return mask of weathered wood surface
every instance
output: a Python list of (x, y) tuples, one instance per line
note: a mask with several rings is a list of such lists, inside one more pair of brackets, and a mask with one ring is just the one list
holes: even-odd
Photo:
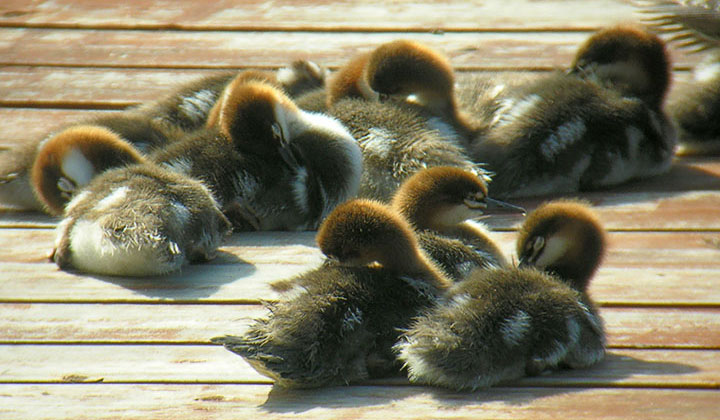
[(0, 7), (0, 26), (76, 28), (98, 28), (198, 30), (276, 30), (280, 29), (302, 31), (407, 31), (558, 30), (596, 29), (610, 22), (626, 20), (636, 11), (628, 3), (618, 0), (595, 0), (586, 3), (557, 0), (517, 0), (510, 8), (503, 0), (467, 1), (455, 0), (442, 2), (405, 0), (388, 2), (381, 0), (359, 2), (351, 1), (298, 1), (288, 0), (268, 2), (259, 0), (245, 1), (239, 4), (233, 1), (217, 1), (210, 4), (200, 4), (192, 0), (174, 1), (136, 1), (120, 4), (108, 3), (99, 5), (91, 0), (78, 1), (68, 0), (55, 1), (50, 5), (41, 0), (6, 0)]
[[(270, 379), (259, 374), (241, 358), (217, 345), (94, 345), (0, 345), (0, 365), (5, 366), (0, 373), (0, 383), (51, 383), (74, 382), (137, 383), (271, 383)], [(535, 377), (526, 377), (510, 383), (514, 385), (535, 386), (659, 387), (666, 388), (679, 387), (720, 388), (720, 350), (647, 350), (617, 349), (610, 352), (604, 360), (592, 368), (562, 371)], [(408, 384), (407, 379), (398, 377), (372, 381), (379, 384)]]
[[(209, 338), (228, 334), (241, 335), (255, 318), (266, 315), (266, 311), (261, 305), (176, 304), (171, 305), (145, 304), (70, 304), (6, 303), (0, 305), (0, 344), (118, 344), (123, 343), (146, 344), (160, 343), (171, 344), (209, 344)], [(608, 307), (600, 309), (608, 335), (608, 345), (613, 348), (712, 349), (720, 350), (720, 308), (629, 308)]]
[(82, 417), (104, 419), (141, 419), (145, 420), (175, 418), (224, 419), (254, 418), (291, 419), (299, 418), (316, 420), (337, 419), (426, 419), (430, 417), (445, 419), (503, 419), (554, 420), (561, 418), (583, 420), (598, 419), (618, 420), (627, 418), (666, 420), (705, 420), (717, 417), (718, 390), (619, 389), (611, 388), (498, 388), (469, 393), (459, 393), (438, 389), (402, 386), (394, 387), (371, 386), (338, 387), (319, 390), (280, 391), (267, 385), (168, 385), (162, 384), (140, 385), (75, 384), (69, 385), (9, 384), (0, 386), (0, 414), (13, 418), (53, 419)]
[[(442, 51), (456, 69), (529, 70), (563, 68), (569, 65), (579, 45), (589, 36), (590, 32), (537, 32), (532, 34), (508, 32), (443, 33), (374, 33), (284, 32), (174, 32), (101, 30), (64, 30), (25, 28), (0, 28), (0, 66), (29, 66), (100, 67), (141, 69), (148, 68), (216, 69), (250, 67), (276, 68), (298, 59), (310, 59), (329, 67), (338, 67), (348, 60), (350, 54), (370, 51), (379, 44), (401, 38), (416, 40)], [(699, 62), (700, 57), (672, 49), (672, 60), (676, 69), (686, 69)]]
[[(311, 232), (236, 234), (227, 239), (217, 260), (164, 278), (132, 279), (92, 276), (60, 271), (45, 259), (53, 243), (55, 219), (37, 214), (0, 211), (0, 418), (316, 418), (516, 418), (520, 419), (715, 418), (720, 414), (720, 217), (720, 160), (716, 157), (678, 159), (669, 174), (600, 192), (579, 194), (597, 206), (603, 224), (610, 229), (608, 254), (589, 291), (602, 307), (610, 349), (608, 360), (591, 369), (555, 373), (469, 394), (409, 385), (402, 377), (356, 386), (309, 391), (284, 391), (273, 388), (238, 357), (207, 341), (213, 336), (241, 332), (264, 311), (259, 302), (278, 298), (268, 285), (316, 266), (322, 261)], [(576, 49), (593, 30), (605, 25), (638, 18), (633, 7), (624, 0), (568, 1), (564, 0), (408, 1), (331, 2), (326, 0), (218, 2), (132, 0), (112, 3), (87, 0), (4, 0), (0, 8), (0, 150), (36, 141), (66, 124), (156, 98), (179, 83), (222, 69), (279, 68), (298, 58), (311, 59), (334, 70), (354, 55), (391, 39), (409, 38), (427, 43), (448, 55), (462, 82), (475, 74), (502, 70), (538, 73), (568, 66)], [(676, 70), (671, 99), (689, 80), (689, 69), (703, 57), (670, 48)], [(504, 250), (511, 256), (519, 217), (490, 219)], [(531, 210), (544, 199), (522, 201)]]

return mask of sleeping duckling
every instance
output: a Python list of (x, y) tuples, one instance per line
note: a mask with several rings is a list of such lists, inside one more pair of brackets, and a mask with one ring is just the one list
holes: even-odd
[(154, 160), (179, 172), (204, 181), (238, 230), (253, 230), (314, 229), (333, 207), (356, 194), (362, 170), (362, 156), (356, 142), (343, 126), (335, 120), (324, 115), (302, 111), (282, 92), (268, 84), (238, 78), (229, 84), (218, 102), (217, 114), (207, 121), (212, 124), (173, 144), (153, 156)]
[(244, 358), (260, 373), (275, 380), (276, 385), (286, 387), (313, 387), (352, 383), (369, 378), (398, 374), (399, 368), (391, 349), (399, 334), (398, 329), (405, 328), (421, 309), (430, 305), (447, 287), (448, 281), (420, 249), (408, 222), (389, 208), (379, 203), (365, 200), (352, 200), (337, 207), (327, 218), (318, 231), (317, 243), (329, 260), (323, 266), (298, 276), (294, 281), (298, 286), (298, 292), (270, 307), (269, 316), (257, 320), (243, 337), (226, 336), (212, 339)]
[[(497, 266), (507, 266), (507, 260), (499, 248), (492, 239), (488, 229), (481, 221), (473, 220), (489, 214), (505, 211), (524, 212), (522, 208), (492, 199), (487, 196), (487, 185), (484, 179), (471, 172), (455, 167), (435, 167), (420, 171), (405, 181), (395, 194), (392, 201), (392, 207), (406, 217), (419, 233), (421, 239), (435, 237), (431, 232), (462, 241), (452, 248), (469, 247), (483, 262), (474, 266), (492, 265)], [(444, 248), (422, 243), (424, 248), (446, 271), (450, 271), (444, 261), (448, 258), (442, 258)]]
[(662, 40), (639, 30), (617, 27), (598, 33), (580, 50), (575, 70), (569, 74), (559, 72), (514, 88), (507, 88), (487, 105), (494, 110), (493, 119), (473, 145), (470, 152), (477, 161), (486, 162), (495, 175), (489, 188), (492, 195), (503, 197), (535, 196), (553, 193), (567, 193), (613, 186), (632, 179), (656, 175), (669, 170), (676, 141), (675, 129), (660, 107), (669, 83), (669, 62)]
[(339, 119), (350, 131), (357, 140), (362, 150), (364, 161), (364, 169), (359, 196), (388, 202), (395, 191), (405, 179), (421, 169), (436, 166), (454, 166), (482, 172), (467, 156), (462, 146), (463, 140), (451, 126), (430, 113), (423, 106), (405, 101), (378, 101), (379, 94), (371, 89), (366, 78), (367, 62), (372, 54), (354, 59), (331, 78), (328, 87), (329, 113)]
[[(405, 363), (411, 381), (459, 389), (475, 389), (561, 367), (581, 368), (595, 364), (604, 358), (605, 337), (602, 322), (585, 289), (603, 254), (603, 234), (592, 213), (573, 202), (551, 204), (530, 215), (518, 243), (518, 249), (522, 251), (523, 265), (533, 265), (537, 267), (477, 269), (465, 279), (449, 289), (444, 299), (420, 316), (402, 336), (395, 348), (399, 358)], [(588, 253), (581, 259), (572, 259), (578, 249)], [(554, 275), (537, 269), (558, 271)], [(596, 248), (599, 237), (601, 248)], [(571, 277), (559, 277), (566, 273)]]
[(115, 133), (103, 127), (88, 125), (79, 125), (67, 129), (53, 136), (42, 144), (37, 154), (31, 173), (33, 187), (37, 196), (51, 214), (60, 215), (74, 194), (88, 184), (96, 175), (110, 168), (143, 162), (145, 158), (131, 145)]
[(67, 204), (63, 220), (58, 226), (56, 244), (52, 257), (61, 269), (74, 269), (93, 274), (120, 276), (145, 276), (162, 275), (178, 270), (187, 263), (206, 261), (213, 258), (221, 240), (230, 231), (230, 225), (205, 186), (199, 182), (149, 163), (144, 163), (107, 170), (94, 179)]

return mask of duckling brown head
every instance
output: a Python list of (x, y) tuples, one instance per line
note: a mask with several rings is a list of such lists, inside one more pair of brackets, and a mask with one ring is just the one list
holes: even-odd
[(485, 214), (504, 210), (509, 211), (524, 212), (521, 208), (489, 198), (486, 181), (474, 173), (455, 167), (434, 167), (418, 172), (403, 183), (394, 196), (391, 206), (406, 217), (417, 229), (431, 229), (439, 232), (443, 232), (466, 220), (479, 217)]
[(283, 93), (277, 88), (267, 83), (253, 80), (248, 81), (243, 77), (238, 77), (227, 86), (218, 103), (217, 125), (221, 134), (226, 138), (232, 141), (239, 150), (253, 155), (268, 156), (276, 155), (290, 140), (290, 127), (299, 111), (296, 105)]
[(88, 125), (81, 125), (66, 129), (54, 135), (41, 144), (32, 168), (31, 181), (36, 194), (51, 214), (58, 215), (62, 213), (66, 204), (77, 190), (88, 184), (94, 176), (107, 169), (145, 161), (140, 153), (131, 145), (115, 133), (103, 127)]
[(517, 251), (521, 266), (533, 266), (544, 271), (551, 272), (557, 275), (577, 290), (585, 293), (591, 277), (599, 265), (604, 255), (606, 244), (604, 230), (596, 214), (583, 202), (571, 200), (558, 200), (544, 204), (530, 214), (520, 229), (517, 241)]
[(618, 25), (600, 31), (591, 36), (578, 50), (570, 71), (581, 74), (588, 74), (625, 93), (639, 97), (651, 106), (659, 109), (669, 88), (671, 77), (671, 62), (664, 43), (658, 36), (639, 27), (631, 25)]
[(412, 95), (419, 104), (438, 110), (445, 110), (454, 107), (454, 74), (450, 63), (447, 58), (438, 52), (422, 44), (407, 40), (399, 40), (381, 45), (370, 55), (367, 65), (365, 76), (370, 87), (382, 97), (398, 97), (403, 100)]
[(384, 268), (406, 275), (421, 275), (441, 284), (447, 284), (447, 280), (421, 250), (410, 224), (399, 214), (383, 204), (369, 200), (355, 199), (339, 205), (325, 220), (318, 230), (316, 241), (322, 252), (329, 258), (343, 265), (356, 266), (366, 266), (377, 262)]

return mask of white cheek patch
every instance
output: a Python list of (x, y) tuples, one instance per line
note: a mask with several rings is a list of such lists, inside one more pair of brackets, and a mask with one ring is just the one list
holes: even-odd
[(567, 239), (561, 236), (552, 236), (546, 241), (545, 246), (539, 257), (534, 265), (539, 268), (543, 269), (561, 259), (568, 251), (570, 243)]
[(95, 169), (91, 162), (76, 148), (71, 148), (63, 157), (61, 165), (61, 169), (64, 174), (73, 181), (78, 188), (87, 185), (92, 179), (95, 174)]
[(439, 213), (435, 221), (439, 225), (445, 227), (453, 227), (460, 223), (470, 219), (477, 218), (483, 215), (482, 211), (478, 209), (472, 209), (464, 205), (451, 206), (448, 210)]

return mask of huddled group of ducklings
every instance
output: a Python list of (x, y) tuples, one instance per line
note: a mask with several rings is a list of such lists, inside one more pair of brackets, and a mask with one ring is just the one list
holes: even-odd
[(475, 389), (551, 369), (588, 367), (604, 359), (605, 337), (601, 318), (587, 292), (589, 281), (601, 261), (605, 248), (604, 232), (591, 208), (581, 202), (569, 200), (551, 201), (532, 212), (522, 226), (517, 241), (518, 267), (508, 262), (481, 222), (468, 220), (490, 212), (520, 210), (488, 198), (486, 183), (474, 174), (456, 167), (436, 167), (417, 172), (398, 189), (390, 204), (358, 198), (339, 205), (321, 224), (316, 240), (327, 259), (321, 267), (273, 285), (282, 295), (266, 317), (255, 320), (243, 337), (228, 336), (212, 339), (245, 358), (258, 372), (273, 379), (279, 387), (314, 387), (353, 383), (370, 378), (381, 378), (406, 372), (411, 381), (459, 389)]
[[(250, 70), (209, 76), (185, 85), (157, 101), (74, 124), (27, 148), (19, 159), (0, 161), (0, 202), (62, 215), (52, 259), (62, 268), (107, 275), (159, 275), (176, 271), (186, 263), (211, 259), (229, 230), (314, 230), (338, 204), (357, 197), (387, 202), (403, 181), (425, 167), (450, 166), (470, 171), (487, 181), (491, 196), (499, 198), (575, 192), (611, 186), (668, 171), (677, 141), (675, 124), (662, 108), (671, 78), (671, 67), (663, 40), (638, 26), (622, 25), (598, 31), (580, 47), (570, 68), (539, 77), (475, 77), (457, 91), (452, 66), (442, 54), (414, 41), (391, 41), (356, 57), (332, 74), (310, 61), (300, 61), (276, 72)], [(678, 113), (691, 122), (694, 117)]]

